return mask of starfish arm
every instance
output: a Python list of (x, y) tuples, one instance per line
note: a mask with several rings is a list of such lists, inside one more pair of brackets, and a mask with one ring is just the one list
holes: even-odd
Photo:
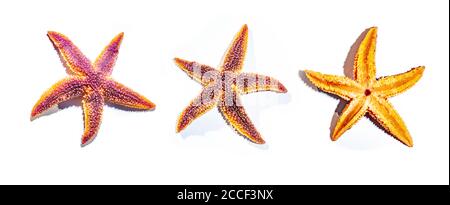
[(200, 94), (193, 100), (191, 102), (184, 110), (179, 117), (177, 123), (176, 131), (177, 133), (185, 129), (188, 125), (218, 104), (220, 93), (216, 86), (212, 85), (204, 88)]
[(413, 141), (408, 130), (407, 129), (405, 124), (400, 116), (393, 107), (386, 99), (375, 96), (372, 96), (370, 101), (369, 108), (369, 113), (375, 120), (379, 122), (382, 127), (389, 133), (401, 142), (410, 147), (414, 146), (413, 145)]
[(287, 90), (283, 84), (274, 78), (267, 76), (258, 74), (250, 73), (242, 73), (237, 77), (236, 87), (239, 92), (245, 94), (253, 92), (264, 91), (272, 91), (281, 93), (285, 93), (288, 91)]
[(221, 65), (221, 70), (234, 72), (239, 71), (242, 69), (245, 56), (247, 47), (248, 39), (248, 28), (245, 24), (235, 36), (231, 44), (225, 53)]
[(31, 120), (37, 117), (42, 113), (52, 107), (64, 101), (74, 98), (79, 97), (83, 95), (84, 80), (79, 77), (68, 77), (62, 80), (61, 80), (55, 84), (44, 93), (37, 102), (34, 106), (31, 113)]
[(375, 54), (376, 47), (377, 31), (377, 27), (371, 27), (367, 32), (359, 47), (355, 56), (354, 63), (354, 77), (356, 81), (363, 84), (368, 85), (376, 80)]
[(187, 73), (190, 77), (203, 85), (205, 85), (209, 83), (213, 79), (217, 76), (218, 72), (213, 68), (209, 66), (196, 63), (196, 62), (184, 60), (185, 59), (175, 58), (174, 60), (177, 66)]
[(106, 101), (123, 106), (136, 109), (149, 110), (155, 108), (155, 104), (143, 96), (122, 84), (110, 79), (105, 83), (104, 90), (104, 96)]
[(307, 77), (315, 86), (324, 91), (333, 94), (337, 95), (346, 100), (352, 99), (364, 92), (363, 87), (358, 83), (349, 78), (341, 76), (330, 75), (324, 74), (317, 72), (306, 70), (305, 72)]
[(120, 47), (124, 34), (123, 32), (115, 36), (112, 40), (104, 49), (94, 62), (94, 66), (97, 70), (98, 71), (108, 76), (112, 73), (113, 68), (118, 57)]
[(71, 71), (76, 74), (85, 76), (91, 73), (93, 69), (90, 60), (86, 57), (82, 53), (67, 37), (62, 34), (53, 31), (49, 31), (48, 34), (49, 39), (51, 40), (61, 59), (66, 68), (67, 68)]
[(92, 142), (96, 136), (98, 132), (101, 122), (104, 103), (104, 100), (100, 93), (93, 91), (83, 96), (82, 105), (84, 116), (84, 132), (82, 136), (82, 141), (80, 145), (85, 146)]
[(410, 88), (422, 77), (425, 68), (424, 66), (420, 66), (403, 73), (378, 79), (373, 86), (373, 90), (381, 96), (385, 98), (391, 97), (405, 91)]
[(244, 108), (241, 103), (238, 95), (236, 91), (233, 90), (221, 96), (221, 102), (218, 107), (219, 111), (227, 122), (241, 135), (252, 142), (258, 144), (263, 144), (266, 142), (262, 138), (260, 134), (255, 127), (246, 113)]
[(349, 102), (344, 108), (336, 124), (332, 133), (331, 138), (334, 141), (338, 139), (343, 133), (349, 129), (363, 116), (364, 116), (368, 108), (368, 102), (366, 97), (362, 96), (354, 99)]

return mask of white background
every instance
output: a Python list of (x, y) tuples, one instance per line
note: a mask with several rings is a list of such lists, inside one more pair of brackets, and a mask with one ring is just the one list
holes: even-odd
[[(449, 4), (444, 0), (401, 1), (184, 1), (0, 1), (0, 87), (1, 91), (0, 140), (0, 184), (449, 184)], [(343, 65), (351, 46), (362, 32), (372, 26), (379, 26), (377, 49), (377, 76), (397, 74), (419, 65), (427, 66), (423, 78), (410, 90), (390, 100), (407, 124), (415, 143), (413, 148), (406, 147), (364, 118), (336, 142), (330, 141), (330, 123), (339, 100), (314, 90), (307, 86), (299, 76), (299, 70), (310, 69), (326, 73), (343, 75)], [(83, 148), (79, 147), (83, 130), (82, 111), (79, 106), (73, 106), (31, 122), (29, 118), (31, 109), (42, 93), (57, 81), (67, 75), (46, 35), (48, 29), (66, 34), (90, 59), (94, 59), (111, 39), (120, 32), (126, 32), (112, 77), (157, 103), (156, 110), (151, 112), (130, 112), (106, 106), (100, 131), (94, 142)], [(215, 109), (198, 119), (179, 135), (174, 132), (177, 116), (201, 90), (201, 86), (176, 67), (172, 60), (176, 56), (214, 66), (218, 64), (231, 39), (244, 23), (248, 24), (250, 32), (250, 43), (244, 71), (255, 72), (272, 76), (284, 83), (289, 91), (286, 95), (266, 92), (243, 96), (242, 100), (252, 120), (267, 142), (266, 146), (255, 146), (234, 132)]]

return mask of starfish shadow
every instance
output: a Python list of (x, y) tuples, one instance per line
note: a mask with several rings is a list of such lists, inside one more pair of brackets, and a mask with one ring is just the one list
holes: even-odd
[[(81, 107), (82, 105), (81, 101), (82, 102), (81, 98), (76, 98), (60, 103), (58, 106), (58, 110), (62, 110), (73, 106)], [(125, 111), (139, 112), (152, 111), (154, 110), (154, 108), (150, 110), (145, 110), (134, 108), (132, 108), (120, 105), (107, 102), (105, 102), (105, 104), (106, 106), (114, 108)]]
[[(353, 73), (354, 61), (355, 56), (361, 43), (370, 29), (367, 29), (361, 33), (357, 39), (350, 48), (350, 49), (344, 62), (343, 68), (344, 74), (345, 76), (349, 78), (354, 79)], [(340, 100), (340, 101), (335, 110), (330, 124), (330, 139), (333, 132), (340, 115), (341, 115), (343, 110), (348, 102), (344, 100), (333, 94), (327, 93), (328, 92), (323, 92), (329, 96), (334, 98)], [(320, 92), (321, 92), (317, 87), (312, 84), (306, 76), (305, 72), (303, 71), (299, 71), (299, 75), (302, 80), (310, 87)]]
[[(364, 30), (357, 39), (351, 47), (347, 55), (347, 57), (344, 63), (343, 70), (344, 68), (344, 75), (349, 78), (354, 79), (353, 69), (354, 67), (354, 62), (355, 56), (361, 43), (370, 29), (369, 27), (368, 29)], [(332, 131), (333, 132), (338, 119), (342, 112), (348, 102), (344, 100), (340, 99), (340, 101), (338, 105), (335, 110), (335, 112), (331, 121), (330, 128), (330, 138), (331, 136)], [(366, 113), (365, 116), (368, 119), (376, 126), (395, 139), (397, 139), (390, 132), (386, 131), (384, 127), (375, 119), (368, 113)]]
[(105, 102), (105, 106), (106, 104), (109, 108), (110, 107), (121, 110), (125, 111), (138, 112), (154, 111), (155, 109), (156, 108), (149, 109), (151, 110), (146, 110), (134, 108), (132, 108), (125, 106), (111, 103), (107, 102)]
[[(242, 102), (243, 100), (243, 105), (247, 112), (247, 113), (251, 119), (253, 119), (257, 125), (261, 118), (261, 111), (265, 110), (266, 109), (272, 108), (277, 105), (280, 105), (289, 103), (292, 99), (292, 98), (289, 92), (285, 93), (270, 93), (265, 92), (263, 96), (262, 92), (256, 92), (258, 93), (254, 93), (250, 94), (252, 99), (245, 100), (242, 99), (248, 97), (241, 97)], [(265, 96), (267, 95), (273, 95), (271, 96)]]
[[(354, 60), (360, 46), (367, 33), (368, 33), (370, 29), (365, 29), (359, 36), (355, 42), (351, 46), (346, 58), (344, 62), (343, 68), (344, 74), (347, 78), (354, 79), (354, 73), (353, 75), (354, 65)], [(336, 96), (333, 96), (336, 98), (340, 100), (340, 101), (336, 108), (331, 121), (330, 126), (330, 139), (336, 124), (343, 110), (348, 102), (345, 100), (341, 99)]]
[[(51, 108), (47, 110), (35, 117), (30, 119), (32, 121), (36, 119), (41, 117), (50, 115), (70, 107), (81, 107), (82, 105), (82, 100), (79, 96), (78, 98), (74, 98), (60, 103), (58, 105)], [(110, 107), (125, 111), (139, 112), (152, 111), (154, 110), (154, 108), (150, 110), (145, 110), (133, 108), (130, 108), (125, 106), (114, 104), (107, 102), (104, 104)]]
[(217, 119), (219, 114), (220, 113), (212, 111), (215, 109), (213, 109), (208, 112), (207, 112), (202, 116), (195, 120), (188, 126), (182, 131), (181, 130), (180, 134), (184, 140), (191, 136), (198, 135), (202, 136), (206, 136), (208, 132), (216, 131), (223, 127), (224, 123)]
[[(330, 93), (324, 92), (320, 90), (307, 78), (306, 73), (302, 70), (299, 71), (299, 76), (304, 83), (309, 87), (317, 91), (325, 94), (335, 99), (339, 100), (339, 103), (336, 108), (333, 114), (333, 115), (329, 129), (330, 129), (330, 139), (331, 137), (331, 133), (332, 133), (335, 126), (340, 115), (348, 102), (342, 99), (338, 96)], [(350, 76), (345, 75), (348, 77)], [(350, 73), (352, 76), (351, 72)]]
[(50, 115), (59, 111), (60, 110), (58, 106), (54, 106), (50, 108), (36, 116), (30, 118), (30, 121), (33, 121), (37, 119), (45, 116)]
[(67, 101), (59, 103), (59, 104), (48, 109), (36, 116), (29, 119), (32, 121), (41, 117), (47, 116), (53, 114), (57, 112), (73, 106), (81, 106), (81, 98), (74, 98)]
[[(343, 110), (348, 102), (340, 98), (339, 96), (325, 92), (320, 90), (311, 82), (309, 80), (303, 70), (299, 70), (299, 76), (306, 85), (311, 88), (319, 92), (325, 93), (327, 95), (335, 99), (340, 100), (333, 114), (330, 125), (329, 130), (330, 128), (330, 139), (336, 124)], [(354, 63), (354, 59), (360, 45), (363, 40), (370, 29), (366, 29), (361, 33), (357, 39), (352, 45), (349, 50), (343, 66), (344, 75), (350, 79), (354, 79), (353, 73)], [(374, 119), (368, 114), (364, 115), (369, 119), (378, 127), (384, 130), (384, 128)]]
[(81, 99), (82, 98), (75, 98), (73, 99), (72, 99), (62, 102), (58, 104), (58, 109), (61, 110), (71, 107), (76, 106), (76, 107), (80, 107), (82, 106)]

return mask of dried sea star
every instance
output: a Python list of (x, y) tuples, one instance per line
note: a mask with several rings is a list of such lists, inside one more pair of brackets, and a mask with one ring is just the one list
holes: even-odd
[(333, 141), (338, 139), (345, 131), (349, 129), (367, 112), (389, 133), (401, 142), (410, 147), (413, 147), (413, 141), (407, 128), (400, 116), (386, 98), (394, 96), (412, 87), (421, 77), (424, 70), (424, 65), (414, 68), (407, 72), (391, 76), (376, 78), (375, 57), (375, 52), (377, 33), (377, 28), (372, 26), (368, 31), (361, 43), (355, 56), (354, 63), (354, 80), (347, 77), (323, 74), (309, 70), (305, 71), (306, 75), (311, 82), (320, 89), (326, 92), (337, 95), (345, 100), (349, 101), (343, 110), (339, 118), (331, 135)]
[(264, 141), (246, 113), (240, 102), (239, 95), (261, 91), (272, 91), (282, 93), (287, 92), (287, 89), (277, 80), (271, 77), (252, 73), (241, 73), (244, 59), (246, 53), (248, 37), (248, 28), (245, 24), (234, 38), (229, 48), (225, 53), (223, 60), (218, 69), (212, 67), (181, 59), (175, 58), (176, 64), (192, 78), (203, 85), (203, 89), (200, 95), (195, 98), (190, 104), (181, 114), (178, 120), (176, 131), (180, 132), (194, 120), (216, 106), (227, 122), (240, 134), (252, 142), (259, 144), (264, 144)]
[(147, 110), (152, 109), (156, 106), (147, 99), (132, 90), (113, 80), (110, 76), (117, 58), (120, 45), (123, 38), (123, 33), (121, 33), (114, 38), (93, 63), (86, 57), (81, 52), (66, 36), (56, 32), (48, 32), (48, 36), (60, 56), (63, 63), (72, 73), (67, 77), (59, 81), (44, 93), (32, 109), (31, 116), (32, 120), (48, 109), (64, 101), (79, 97), (82, 97), (82, 107), (84, 114), (84, 130), (81, 145), (84, 146), (90, 143), (95, 137), (100, 127), (103, 109), (104, 101), (136, 109)]

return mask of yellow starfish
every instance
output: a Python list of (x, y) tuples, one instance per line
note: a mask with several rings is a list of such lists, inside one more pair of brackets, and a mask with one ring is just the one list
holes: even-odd
[(311, 82), (320, 89), (324, 91), (338, 96), (349, 102), (343, 110), (336, 124), (331, 136), (332, 141), (337, 140), (344, 132), (352, 127), (361, 117), (367, 113), (372, 117), (389, 133), (401, 142), (410, 147), (413, 147), (413, 141), (405, 124), (399, 115), (388, 101), (387, 98), (394, 96), (412, 87), (421, 77), (425, 67), (421, 66), (412, 69), (407, 72), (391, 76), (383, 77), (376, 79), (375, 56), (375, 52), (377, 33), (377, 27), (372, 27), (367, 32), (359, 47), (355, 56), (353, 69), (354, 73), (354, 80), (347, 77), (323, 74), (309, 70), (305, 71), (306, 75)]
[(202, 84), (204, 88), (199, 96), (195, 98), (185, 110), (181, 114), (178, 120), (176, 131), (179, 132), (189, 125), (192, 121), (199, 117), (217, 105), (220, 112), (228, 123), (240, 134), (252, 142), (259, 144), (264, 144), (264, 141), (246, 113), (240, 102), (239, 95), (261, 91), (272, 91), (282, 93), (287, 92), (287, 89), (277, 80), (271, 77), (263, 75), (251, 73), (241, 73), (242, 68), (247, 47), (248, 33), (247, 25), (244, 25), (235, 37), (225, 54), (222, 62), (217, 70), (209, 66), (177, 58), (175, 58), (176, 64), (192, 78)]

